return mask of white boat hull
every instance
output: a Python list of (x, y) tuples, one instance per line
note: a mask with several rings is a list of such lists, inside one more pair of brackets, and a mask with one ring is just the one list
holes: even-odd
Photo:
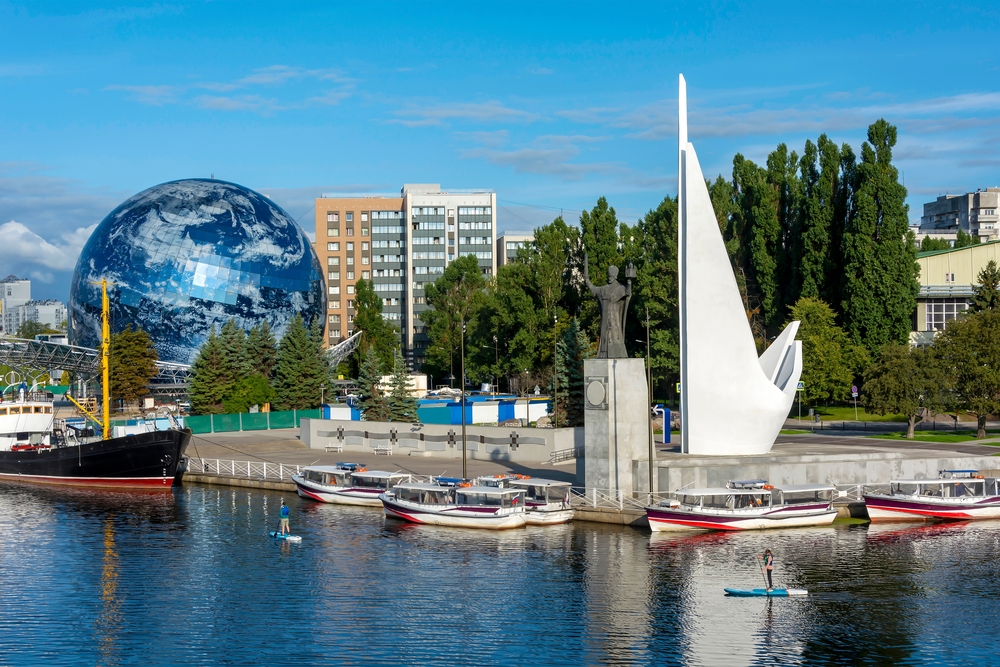
[(385, 490), (373, 488), (345, 487), (335, 487), (308, 481), (295, 474), (292, 478), (296, 485), (298, 496), (326, 503), (357, 506), (379, 507), (382, 503), (378, 496)]
[(755, 513), (727, 512), (698, 512), (675, 507), (652, 506), (646, 508), (650, 527), (653, 532), (723, 530), (729, 531), (785, 528), (830, 525), (837, 516), (837, 511), (826, 504), (811, 508), (774, 508), (764, 512)]
[(383, 495), (381, 500), (387, 517), (399, 519), (420, 524), (467, 528), (499, 530), (520, 528), (527, 524), (524, 510), (504, 512), (498, 508), (493, 514), (484, 508), (480, 510), (464, 509), (455, 505), (429, 506), (397, 500)]
[(549, 510), (528, 508), (525, 513), (525, 521), (527, 525), (553, 525), (566, 523), (573, 520), (575, 512), (573, 509), (563, 509)]
[(871, 522), (927, 521), (934, 520), (979, 520), (1000, 519), (1000, 497), (977, 497), (946, 499), (940, 498), (931, 499), (909, 496), (892, 496), (877, 494), (865, 495), (866, 507)]

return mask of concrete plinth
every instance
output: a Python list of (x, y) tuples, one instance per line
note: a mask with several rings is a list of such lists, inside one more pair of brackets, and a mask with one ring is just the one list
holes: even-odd
[(587, 359), (584, 364), (585, 422), (585, 443), (584, 484), (589, 489), (596, 489), (613, 497), (619, 491), (626, 496), (649, 491), (649, 418), (648, 395), (644, 359)]

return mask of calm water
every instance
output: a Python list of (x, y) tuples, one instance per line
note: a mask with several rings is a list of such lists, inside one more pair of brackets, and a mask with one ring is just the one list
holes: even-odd
[[(0, 485), (0, 665), (507, 664), (513, 665), (652, 664), (658, 665), (827, 664), (998, 664), (1000, 523), (903, 528), (854, 526), (759, 533), (663, 537), (632, 529), (586, 524), (493, 533), (406, 525), (385, 519), (379, 510), (315, 504), (284, 494), (292, 509), (292, 529), (305, 538), (300, 545), (278, 544), (264, 536), (274, 526), (281, 494), (190, 485), (171, 494), (90, 493)], [(777, 583), (810, 589), (805, 599), (726, 599), (723, 586), (755, 587), (761, 583), (754, 556), (768, 546), (777, 554)]]

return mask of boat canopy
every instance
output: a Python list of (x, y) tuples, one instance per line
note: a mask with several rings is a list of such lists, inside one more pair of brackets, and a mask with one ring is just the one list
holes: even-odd
[(338, 468), (344, 470), (349, 470), (353, 471), (366, 466), (363, 464), (351, 462), (338, 462), (334, 465)]
[(352, 477), (357, 478), (380, 479), (388, 479), (409, 478), (412, 476), (408, 473), (382, 471), (378, 470), (371, 470), (373, 471), (357, 472), (353, 472)]
[(821, 484), (799, 484), (797, 485), (786, 485), (774, 487), (777, 489), (785, 493), (799, 493), (825, 491), (833, 491), (837, 489), (834, 486)]
[(734, 480), (729, 482), (729, 487), (760, 487), (765, 485), (768, 483), (767, 480), (761, 479), (754, 479), (752, 480)]
[(436, 477), (432, 478), (432, 479), (436, 486), (455, 486), (466, 481), (462, 478), (452, 477), (445, 477)]
[(541, 487), (546, 487), (544, 488), (559, 486), (571, 487), (573, 483), (569, 482), (537, 478), (529, 478), (527, 479), (518, 479), (510, 481), (511, 486), (515, 486), (521, 488), (526, 488), (530, 486)]
[[(343, 467), (344, 464), (338, 463), (334, 465), (328, 465), (308, 466), (303, 468), (303, 471), (313, 471), (327, 473), (338, 473), (342, 474), (353, 471), (353, 468), (349, 468)], [(353, 466), (358, 464), (349, 464)]]
[(752, 495), (771, 494), (772, 490), (760, 488), (740, 488), (717, 487), (713, 488), (687, 489), (680, 489), (674, 492), (674, 495), (697, 496), (736, 495)]

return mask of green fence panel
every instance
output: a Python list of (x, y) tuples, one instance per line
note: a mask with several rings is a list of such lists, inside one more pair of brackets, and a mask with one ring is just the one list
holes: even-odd
[(223, 432), (231, 432), (240, 430), (240, 414), (218, 414), (214, 416), (214, 432), (218, 433)]
[(211, 416), (184, 416), (184, 423), (185, 427), (190, 428), (193, 434), (200, 434), (211, 433)]
[(301, 418), (314, 419), (322, 419), (322, 413), (320, 409), (308, 409), (306, 410), (298, 410), (295, 414), (295, 427), (299, 427)]
[(242, 415), (242, 429), (245, 431), (264, 430), (268, 429), (268, 422), (267, 413), (247, 413)]
[(296, 427), (294, 413), (293, 411), (275, 411), (270, 413), (270, 429), (292, 428)]

